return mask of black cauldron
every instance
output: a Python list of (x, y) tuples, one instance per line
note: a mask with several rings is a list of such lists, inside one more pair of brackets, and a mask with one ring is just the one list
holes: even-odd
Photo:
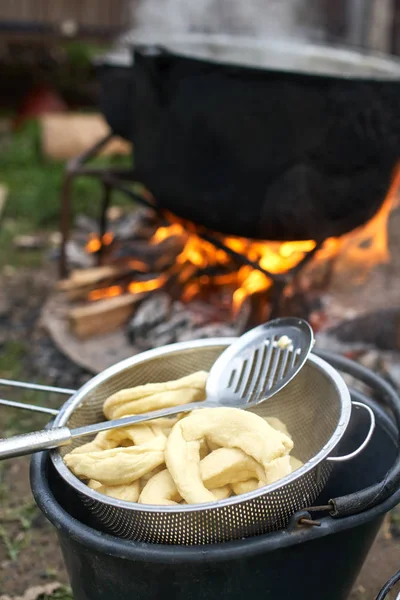
[[(398, 427), (385, 410), (374, 401), (363, 398), (376, 412), (377, 426), (370, 444), (356, 459), (337, 467), (316, 505), (324, 505), (339, 494), (338, 504), (351, 498), (354, 512), (360, 512), (336, 519), (316, 512), (321, 527), (297, 527), (296, 522), (304, 513), (297, 514), (287, 530), (234, 542), (197, 547), (166, 546), (121, 540), (95, 529), (91, 517), (73, 492), (57, 475), (46, 452), (33, 457), (31, 467), (31, 483), (34, 496), (43, 513), (56, 527), (75, 600), (154, 600), (169, 597), (179, 600), (238, 600), (244, 597), (258, 598), (312, 600), (343, 600), (347, 598), (386, 513), (400, 501)], [(347, 453), (361, 442), (368, 426), (364, 412), (357, 410), (340, 450)], [(399, 402), (383, 382), (380, 396), (382, 401), (390, 400), (399, 420)], [(369, 494), (364, 489), (377, 488), (374, 498), (369, 500), (365, 509), (360, 509)], [(360, 394), (353, 393), (360, 400)]]
[(400, 63), (396, 60), (318, 46), (271, 45), (226, 37), (192, 36), (183, 41), (170, 41), (164, 46), (134, 46), (132, 69), (127, 68), (127, 60), (115, 56), (98, 64), (102, 86), (102, 108), (112, 128), (135, 143), (135, 164), (138, 178), (149, 188), (160, 206), (182, 218), (218, 232), (258, 239), (280, 240), (323, 239), (343, 234), (366, 222), (379, 208), (385, 198), (400, 151)]

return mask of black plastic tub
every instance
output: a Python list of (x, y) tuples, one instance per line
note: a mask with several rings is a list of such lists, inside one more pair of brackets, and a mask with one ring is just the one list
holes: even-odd
[[(297, 528), (294, 522), (288, 530), (228, 543), (197, 547), (163, 546), (121, 540), (96, 530), (91, 525), (91, 518), (74, 494), (58, 476), (52, 466), (47, 452), (33, 456), (31, 468), (31, 484), (35, 499), (44, 514), (56, 527), (75, 600), (147, 600), (171, 598), (178, 600), (214, 600), (248, 598), (267, 598), (285, 600), (346, 600), (386, 513), (400, 502), (400, 492), (398, 488), (385, 500), (358, 514), (338, 519), (321, 515), (321, 527)], [(370, 400), (377, 416), (377, 426), (370, 444), (356, 459), (337, 467), (317, 504), (326, 504), (330, 498), (352, 494), (384, 479), (386, 473), (395, 463), (398, 450), (396, 426), (383, 409)], [(356, 446), (364, 436), (367, 425), (365, 413), (355, 410), (356, 414), (341, 450), (348, 451)]]

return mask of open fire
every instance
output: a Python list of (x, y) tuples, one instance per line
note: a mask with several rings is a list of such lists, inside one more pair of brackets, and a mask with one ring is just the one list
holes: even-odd
[(128, 322), (129, 337), (140, 350), (164, 343), (213, 335), (228, 336), (240, 334), (250, 326), (280, 315), (291, 315), (307, 318), (316, 329), (324, 326), (325, 316), (320, 300), (333, 279), (356, 285), (362, 283), (375, 265), (389, 262), (388, 237), (388, 219), (397, 202), (400, 183), (399, 168), (390, 190), (380, 209), (371, 220), (364, 225), (338, 238), (328, 238), (319, 246), (315, 240), (283, 242), (264, 242), (216, 234), (180, 221), (168, 213), (163, 218), (150, 208), (127, 214), (114, 220), (102, 239), (94, 232), (85, 238), (85, 254), (100, 259), (97, 267), (73, 271), (68, 279), (61, 282), (58, 287), (66, 293), (68, 319), (76, 336), (84, 338), (112, 332)]
[(329, 238), (318, 248), (315, 240), (284, 242), (262, 242), (234, 237), (215, 236), (216, 244), (183, 224), (175, 220), (168, 224), (159, 225), (147, 240), (128, 242), (119, 240), (117, 234), (106, 232), (101, 241), (96, 234), (91, 234), (86, 246), (87, 253), (103, 252), (103, 264), (112, 264), (116, 269), (115, 281), (110, 285), (99, 285), (87, 293), (86, 300), (97, 301), (125, 294), (142, 295), (162, 288), (185, 304), (198, 299), (219, 304), (236, 316), (247, 299), (255, 295), (262, 295), (265, 304), (270, 303), (275, 278), (287, 285), (293, 284), (293, 270), (305, 261), (309, 252), (313, 256), (295, 278), (300, 281), (303, 288), (326, 280), (332, 272), (351, 275), (353, 281), (358, 282), (363, 280), (375, 265), (388, 262), (389, 258), (387, 234), (387, 224), (390, 213), (396, 201), (396, 191), (400, 183), (400, 168), (387, 198), (378, 212), (367, 224), (339, 238)]

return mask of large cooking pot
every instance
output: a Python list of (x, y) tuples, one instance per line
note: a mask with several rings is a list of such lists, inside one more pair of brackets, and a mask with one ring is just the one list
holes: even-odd
[[(135, 143), (135, 163), (139, 177), (154, 195), (160, 206), (185, 219), (219, 232), (260, 239), (283, 240), (316, 238), (320, 240), (345, 233), (371, 218), (384, 200), (400, 150), (400, 61), (386, 57), (314, 45), (269, 43), (225, 36), (192, 35), (183, 38), (159, 40), (157, 45), (137, 45), (133, 46), (132, 96), (129, 102), (125, 91), (124, 112), (112, 109), (119, 103), (115, 76), (109, 71), (103, 82), (103, 109), (112, 127)], [(105, 61), (99, 68), (105, 74)], [(129, 116), (122, 123), (121, 114)]]

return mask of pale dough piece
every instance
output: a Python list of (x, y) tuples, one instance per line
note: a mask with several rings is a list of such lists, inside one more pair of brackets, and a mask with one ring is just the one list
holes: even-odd
[(125, 416), (143, 413), (188, 403), (205, 400), (205, 386), (208, 374), (202, 371), (195, 373), (174, 381), (159, 383), (151, 383), (129, 389), (121, 390), (111, 396), (105, 401), (103, 409), (106, 418), (111, 420)]
[(164, 470), (156, 474), (148, 480), (139, 497), (139, 503), (147, 504), (168, 505), (174, 505), (179, 503), (182, 499), (172, 478), (168, 470), (164, 468)]
[[(146, 484), (141, 493), (138, 501), (143, 504), (162, 505), (175, 505), (181, 502), (182, 498), (178, 491), (175, 483), (167, 469), (166, 469), (154, 475)], [(232, 489), (228, 484), (211, 490), (217, 500), (221, 500), (229, 497), (232, 493)]]
[(250, 479), (247, 481), (239, 482), (235, 484), (232, 485), (232, 488), (235, 495), (239, 495), (251, 492), (265, 485), (262, 481), (261, 483), (256, 479)]
[(219, 448), (212, 452), (201, 461), (200, 466), (201, 477), (205, 485), (208, 489), (213, 488), (219, 488), (231, 484), (248, 480), (249, 479), (255, 477), (259, 480), (265, 480), (265, 471), (257, 461), (243, 452), (242, 450), (235, 448)]
[(291, 439), (292, 439), (286, 425), (279, 419), (275, 417), (268, 417), (265, 419), (269, 425), (278, 431), (285, 434), (286, 435)]
[[(275, 417), (268, 417), (264, 419), (269, 425), (278, 431), (285, 434), (286, 435), (291, 439), (292, 439), (290, 434), (285, 424), (279, 419)], [(208, 440), (208, 445), (209, 449), (211, 452), (221, 447), (217, 444), (212, 442), (213, 441)], [(254, 412), (255, 415), (258, 412)]]
[(270, 484), (275, 482), (281, 479), (292, 472), (292, 469), (289, 455), (287, 455), (274, 460), (270, 464), (267, 473), (266, 484)]
[(142, 423), (119, 429), (101, 432), (96, 435), (95, 439), (72, 450), (72, 453), (77, 454), (112, 449), (121, 446), (128, 447), (132, 445), (139, 445), (153, 441), (158, 436), (162, 435), (166, 437), (168, 436), (173, 426), (178, 419), (159, 418), (147, 423)]
[(117, 436), (109, 436), (104, 434), (113, 433), (113, 434), (117, 432), (99, 432), (93, 440), (78, 447), (72, 450), (69, 454), (83, 454), (89, 452), (98, 452), (103, 450), (116, 448), (119, 444), (119, 440)]
[(277, 343), (277, 346), (281, 349), (285, 349), (289, 348), (292, 344), (293, 343), (291, 339), (286, 335), (284, 335), (280, 337)]
[(167, 442), (165, 455), (167, 467), (173, 479), (182, 498), (189, 503), (213, 502), (217, 499), (205, 486), (201, 478), (199, 448), (199, 440), (204, 438), (223, 447), (238, 448), (251, 457), (262, 466), (267, 474), (271, 461), (289, 453), (293, 446), (292, 440), (285, 435), (271, 427), (264, 419), (252, 413), (233, 408), (223, 407), (196, 411), (186, 418), (178, 422), (173, 428)]
[(87, 484), (90, 488), (98, 492), (114, 498), (126, 501), (133, 502), (137, 502), (140, 492), (139, 481), (135, 481), (128, 485), (108, 486), (104, 485), (97, 481), (93, 480), (89, 480)]
[(164, 453), (166, 442), (165, 436), (159, 436), (150, 443), (139, 446), (132, 446), (127, 448), (121, 447), (97, 452), (81, 453), (76, 454), (72, 453), (65, 455), (64, 460), (66, 464), (75, 475), (84, 479), (93, 479), (100, 482), (105, 485), (113, 486), (118, 485), (129, 484), (140, 478), (148, 472), (154, 469), (165, 462)]
[(228, 485), (219, 488), (215, 488), (210, 490), (217, 500), (222, 500), (227, 498), (231, 496), (232, 492), (232, 488)]
[[(283, 457), (275, 460), (275, 470), (269, 473), (269, 478), (275, 473), (276, 477), (274, 480), (270, 479), (267, 483), (272, 483), (303, 466), (303, 463), (294, 457), (290, 456), (288, 457)], [(263, 482), (256, 479), (249, 479), (249, 480), (237, 483), (232, 485), (233, 492), (237, 495), (253, 491), (267, 484), (266, 482)], [(286, 458), (289, 458), (290, 466), (290, 471), (285, 463)], [(279, 461), (282, 461), (280, 465), (279, 469)]]

